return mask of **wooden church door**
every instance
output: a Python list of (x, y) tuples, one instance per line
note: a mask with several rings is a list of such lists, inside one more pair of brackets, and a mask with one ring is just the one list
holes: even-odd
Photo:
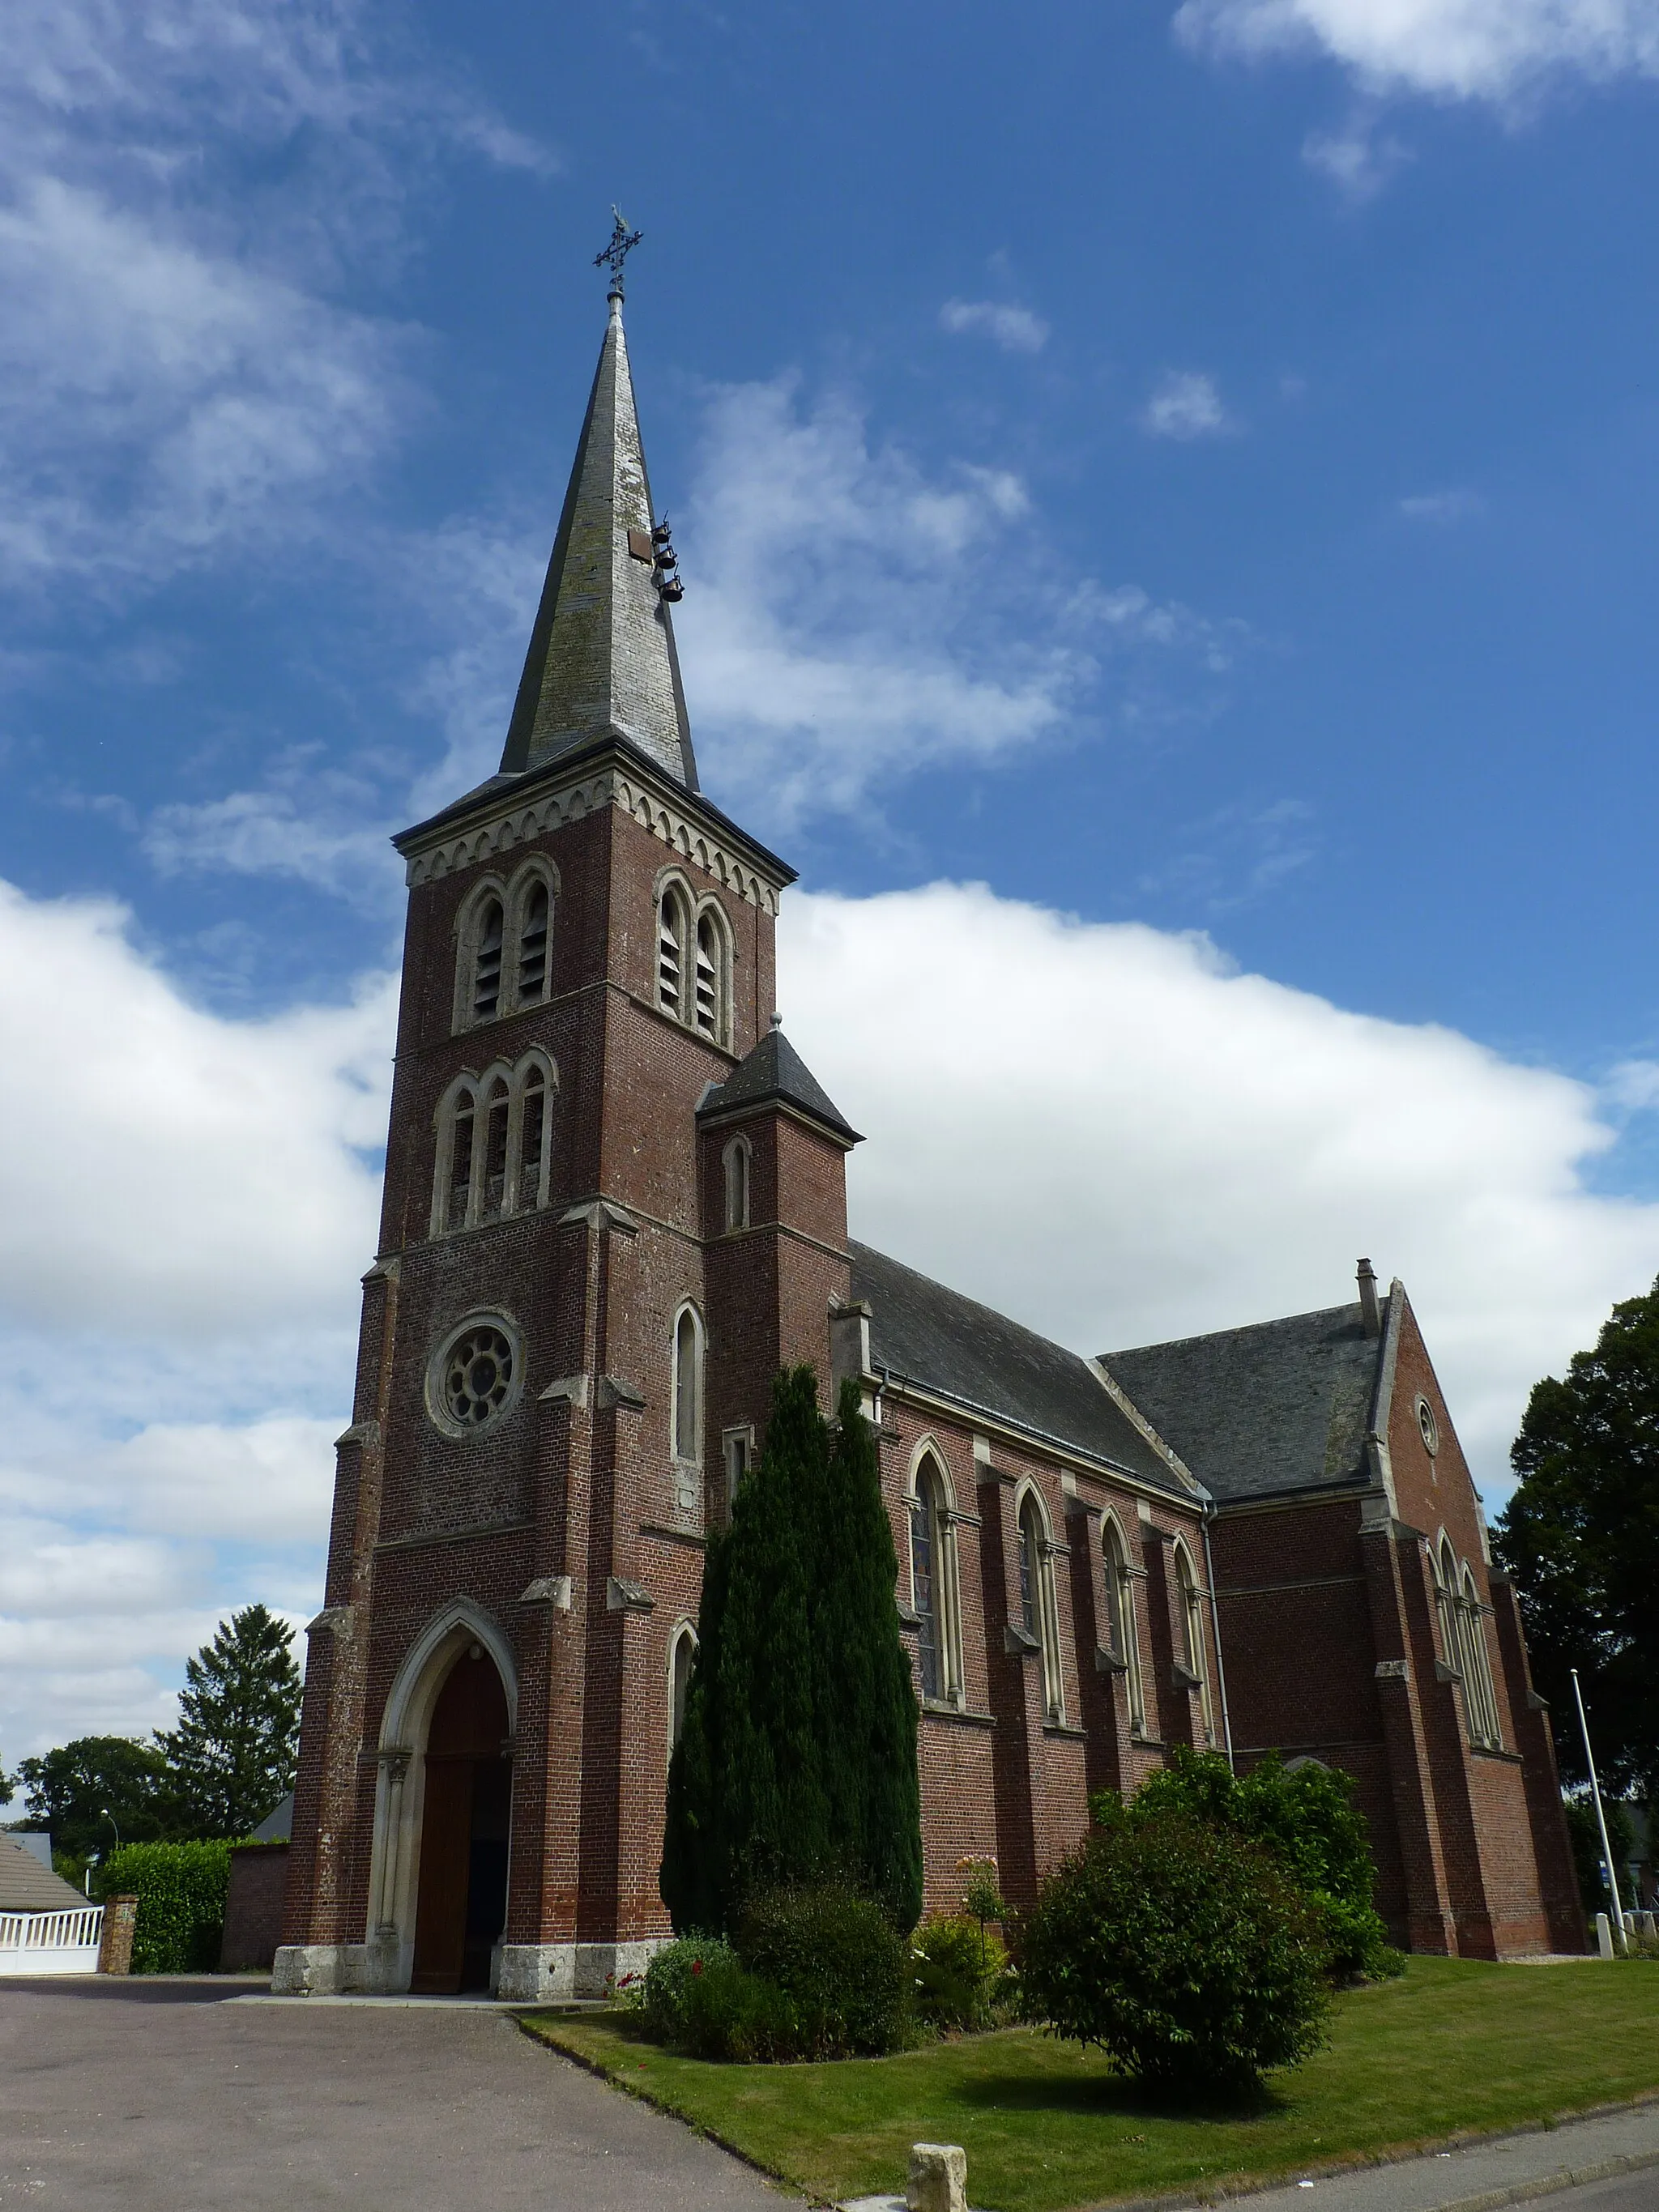
[(507, 1754), (507, 1717), (504, 1691), (493, 1661), (476, 1645), (453, 1667), (434, 1710), (427, 1748), (411, 1991), (422, 1994), (449, 1994), (488, 1987), (490, 1952), (504, 1925), (511, 1768)]

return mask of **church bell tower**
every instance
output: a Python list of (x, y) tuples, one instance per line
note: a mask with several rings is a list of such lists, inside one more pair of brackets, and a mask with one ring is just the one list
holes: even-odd
[(784, 1038), (775, 1015), (775, 918), (794, 872), (702, 793), (671, 620), (682, 589), (668, 530), (652, 507), (623, 329), (622, 261), (632, 240), (617, 220), (606, 331), (498, 773), (394, 842), (406, 864), (409, 903), (380, 1250), (367, 1274), (352, 1422), (340, 1439), (324, 1609), (312, 1624), (279, 1990), (493, 1989), (515, 1998), (601, 1993), (669, 1931), (657, 1889), (667, 1765), (691, 1665), (705, 1538), (759, 1443), (778, 1366), (806, 1359), (829, 1381), (830, 1312), (849, 1301), (843, 1158), (856, 1138)]

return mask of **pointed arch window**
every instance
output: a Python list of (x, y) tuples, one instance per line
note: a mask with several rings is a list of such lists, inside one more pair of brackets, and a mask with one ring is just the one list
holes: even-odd
[(1183, 1671), (1187, 1679), (1183, 1686), (1197, 1691), (1200, 1697), (1205, 1742), (1213, 1740), (1213, 1723), (1203, 1635), (1203, 1593), (1185, 1545), (1178, 1542), (1174, 1550), (1182, 1651)]
[(702, 1333), (696, 1310), (689, 1304), (681, 1308), (675, 1322), (672, 1352), (672, 1414), (674, 1456), (683, 1462), (700, 1465), (702, 1458)]
[(1110, 1651), (1120, 1665), (1126, 1689), (1131, 1727), (1139, 1731), (1145, 1726), (1133, 1579), (1123, 1534), (1115, 1517), (1108, 1515), (1103, 1524), (1108, 1631)]
[(690, 1680), (697, 1647), (696, 1635), (690, 1622), (682, 1622), (671, 1638), (668, 1671), (668, 1750), (671, 1759), (684, 1730)]
[(1035, 1487), (1027, 1487), (1020, 1502), (1017, 1522), (1020, 1606), (1024, 1627), (1036, 1644), (1042, 1663), (1044, 1713), (1052, 1723), (1064, 1719), (1064, 1701), (1057, 1601), (1053, 1565), (1054, 1548), (1042, 1504)]
[(1443, 1663), (1450, 1680), (1466, 1681), (1459, 1617), (1455, 1558), (1448, 1538), (1443, 1537), (1440, 1545), (1431, 1555), (1437, 1613), (1439, 1623)]
[(453, 1084), (436, 1115), (436, 1158), (430, 1234), (441, 1237), (547, 1203), (552, 1102), (557, 1085), (556, 1070), (538, 1048), (510, 1069), (498, 1063), (478, 1078), (470, 1074)]
[(924, 1700), (961, 1705), (963, 1695), (959, 1588), (955, 1522), (946, 1478), (930, 1452), (918, 1462), (910, 1504), (910, 1565), (911, 1606), (917, 1622), (917, 1686)]
[(747, 1139), (737, 1136), (727, 1144), (722, 1154), (724, 1184), (724, 1224), (727, 1234), (750, 1227), (750, 1152)]
[(549, 965), (550, 902), (547, 883), (538, 878), (532, 879), (521, 903), (518, 946), (518, 970), (516, 1003), (521, 1006), (539, 1002), (546, 995)]
[(476, 1021), (492, 1019), (501, 1006), (505, 922), (504, 908), (500, 898), (493, 896), (485, 901), (478, 918), (478, 930), (473, 971), (472, 1018)]

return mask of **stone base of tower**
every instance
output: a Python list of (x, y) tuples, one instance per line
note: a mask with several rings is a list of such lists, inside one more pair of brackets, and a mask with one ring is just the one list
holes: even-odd
[[(631, 1978), (642, 1975), (654, 1954), (671, 1938), (658, 1937), (624, 1941), (498, 1945), (492, 1960), (490, 1994), (502, 2001), (528, 2003), (605, 1998)], [(301, 1996), (349, 1994), (394, 1995), (407, 1992), (410, 1982), (411, 1946), (392, 1943), (294, 1945), (277, 1949), (272, 1972), (272, 1994)]]

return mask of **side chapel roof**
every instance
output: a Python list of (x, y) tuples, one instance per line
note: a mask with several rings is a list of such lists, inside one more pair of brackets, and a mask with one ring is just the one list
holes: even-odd
[(857, 1242), (850, 1243), (853, 1297), (871, 1305), (871, 1355), (876, 1368), (896, 1382), (914, 1382), (1024, 1430), (1036, 1439), (1054, 1442), (1176, 1494), (1191, 1495), (1173, 1468), (1085, 1359), (994, 1310)]
[(1367, 1334), (1359, 1303), (1187, 1339), (1100, 1355), (1102, 1364), (1218, 1502), (1370, 1480), (1364, 1445), (1374, 1420), (1399, 1285), (1382, 1304), (1382, 1328), (1376, 1336)]
[(697, 1110), (700, 1121), (721, 1120), (745, 1109), (777, 1102), (787, 1105), (823, 1127), (833, 1136), (848, 1146), (863, 1141), (830, 1101), (775, 1022), (723, 1084), (709, 1091)]

